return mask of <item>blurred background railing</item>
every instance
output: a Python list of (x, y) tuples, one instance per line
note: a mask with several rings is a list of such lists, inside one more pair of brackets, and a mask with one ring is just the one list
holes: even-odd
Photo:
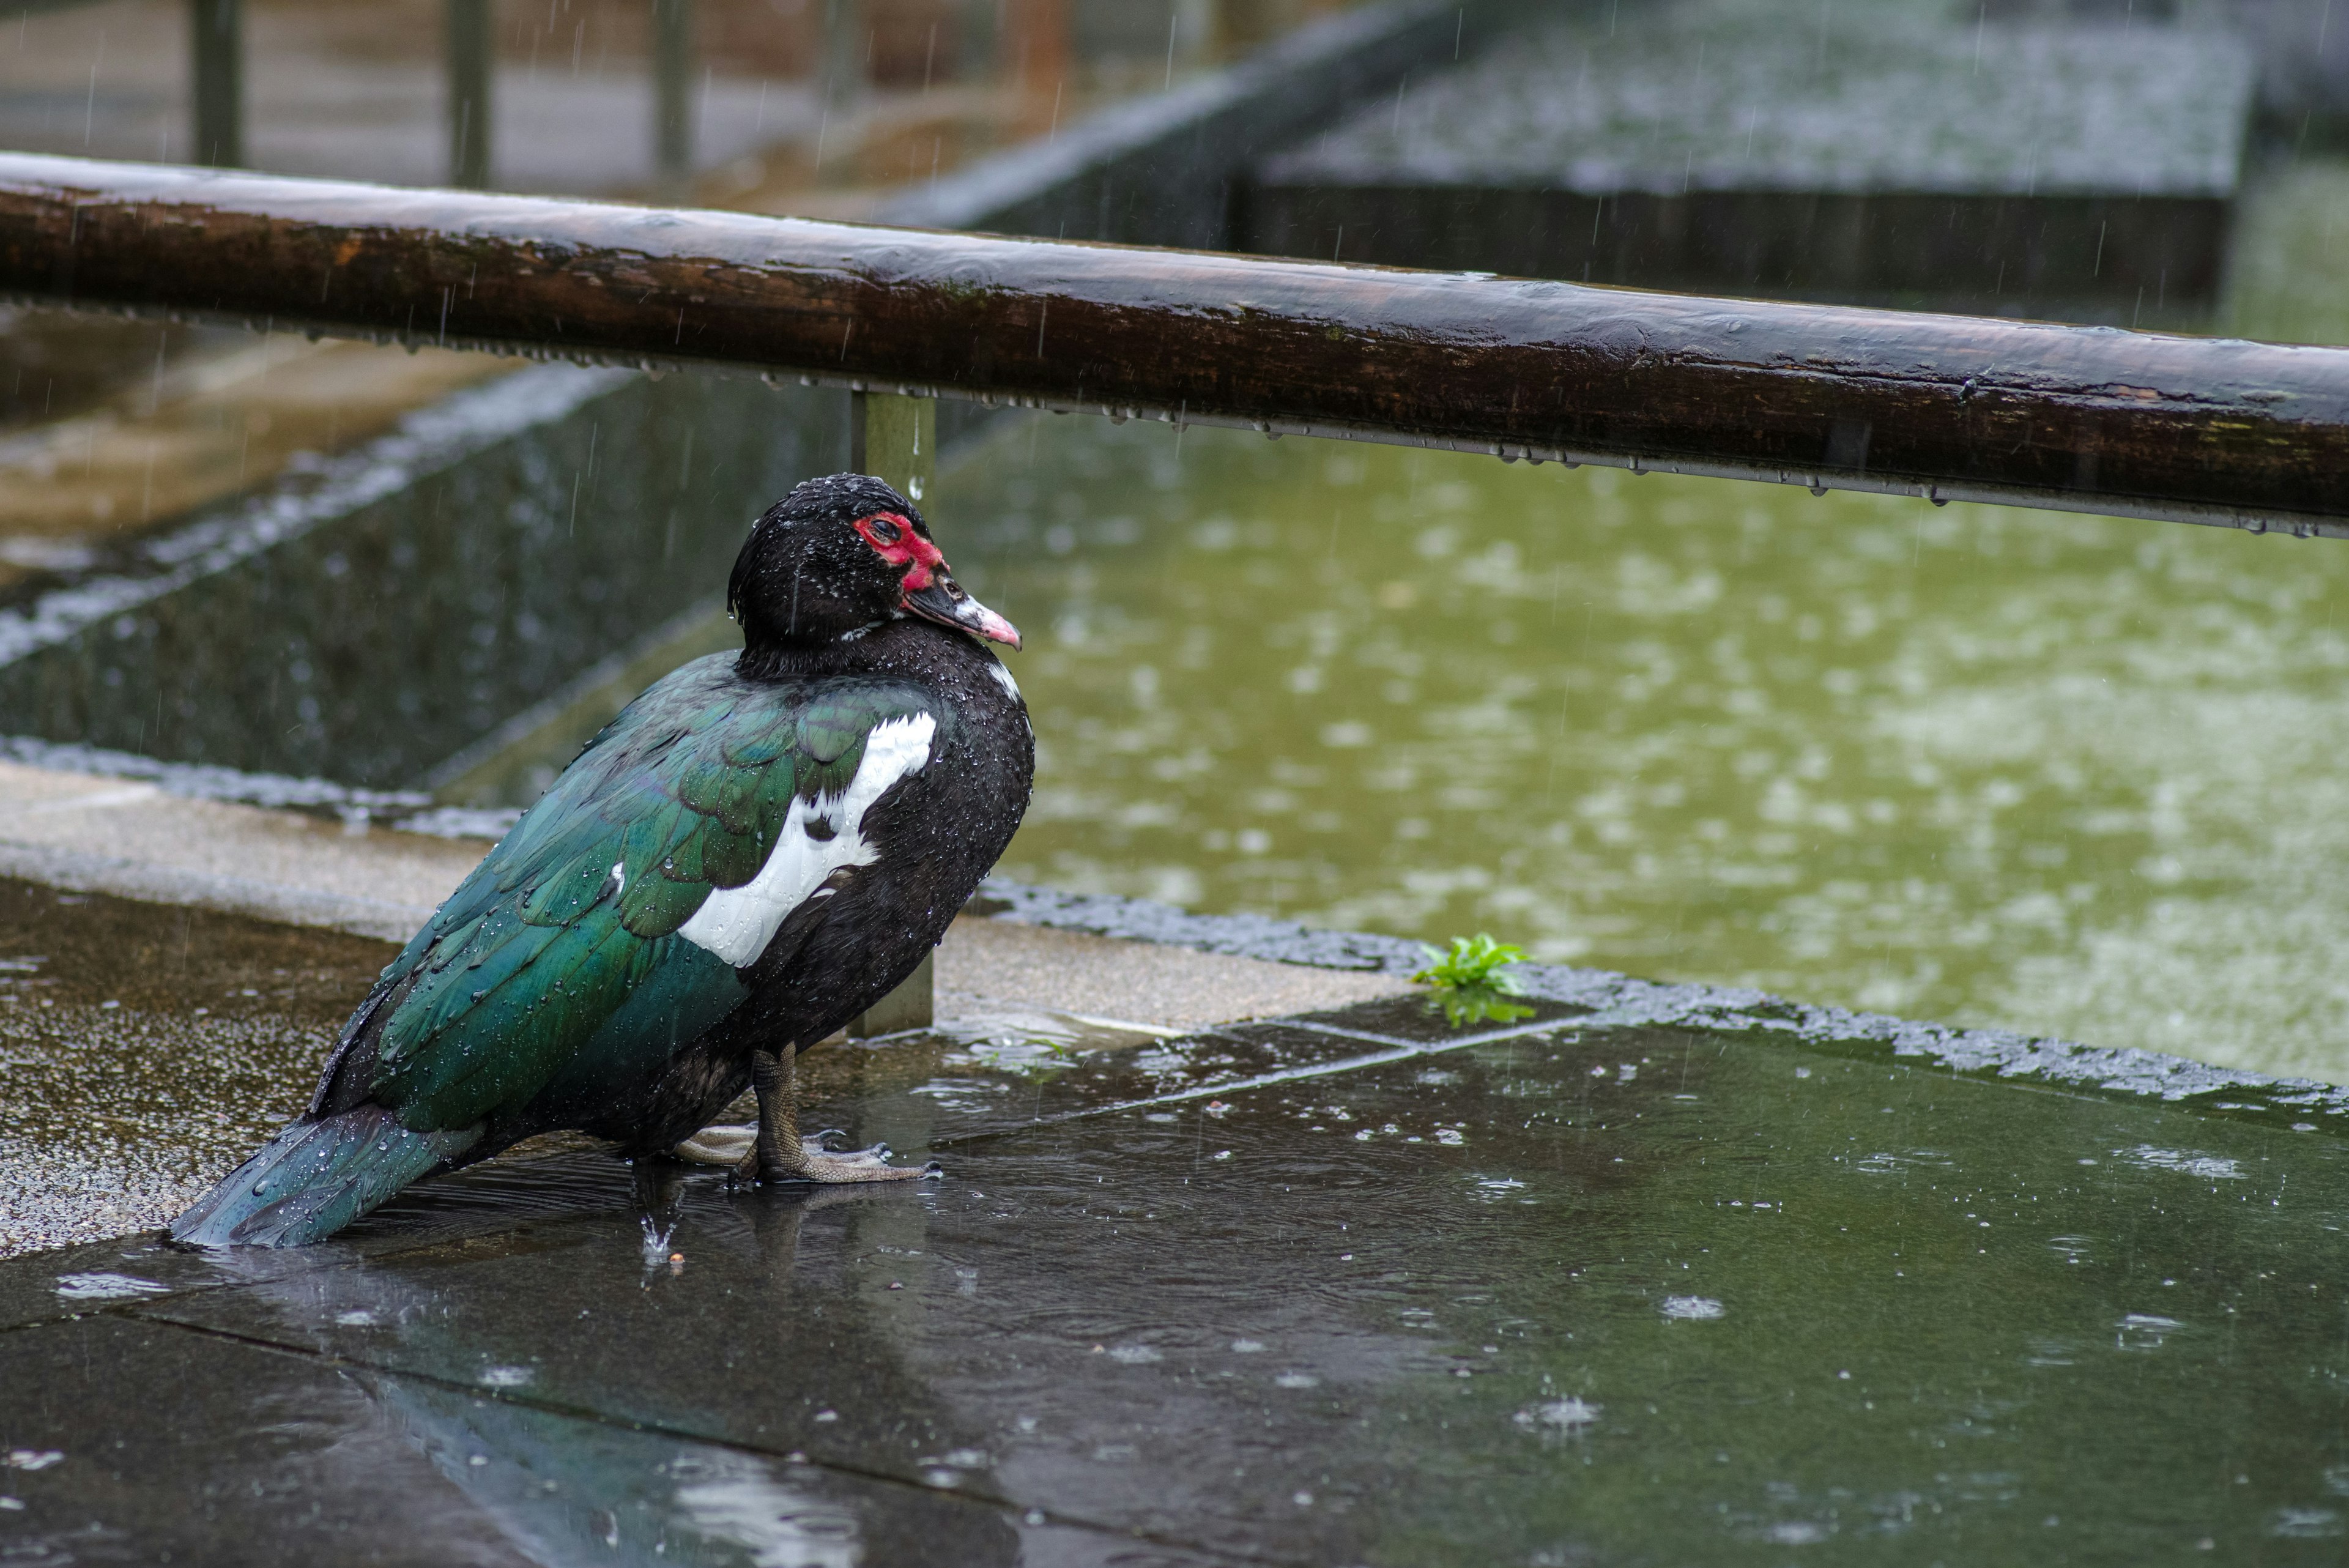
[(1099, 106), (1146, 88), (1164, 90), (1338, 7), (1328, 0), (554, 0), (543, 7), (474, 0), (385, 0), (338, 7), (266, 0), (32, 0), (0, 9), (17, 27), (0, 118), (8, 145), (421, 183), (602, 194), (635, 192), (758, 205), (818, 187), (852, 207), (861, 192), (935, 176), (988, 151), (1071, 126)]

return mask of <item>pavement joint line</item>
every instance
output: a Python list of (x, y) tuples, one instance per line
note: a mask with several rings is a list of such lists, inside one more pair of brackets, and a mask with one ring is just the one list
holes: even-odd
[(1066, 1012), (1066, 1016), (1079, 1023), (1118, 1031), (1153, 1035), (1164, 1039), (1172, 1040), (1186, 1038), (1203, 1032), (1196, 1029), (1188, 1029), (1079, 1012)]
[[(1330, 1063), (1295, 1068), (1164, 1095), (1057, 1113), (1018, 1126), (933, 1139), (924, 1147), (934, 1149), (957, 1147), (1080, 1120), (1157, 1106), (1175, 1104), (1319, 1077), (1330, 1076), (1423, 1056), (1436, 1055), (1471, 1047), (1556, 1030), (1574, 1023), (1568, 1018), (1487, 1033), (1455, 1040), (1395, 1043), (1390, 1049)], [(1300, 1025), (1342, 1038), (1375, 1042), (1393, 1038), (1354, 1033), (1325, 1025)]]
[(932, 1497), (942, 1496), (982, 1508), (999, 1509), (1018, 1514), (1041, 1511), (1048, 1521), (1126, 1540), (1143, 1542), (1236, 1562), (1259, 1563), (1288, 1568), (1300, 1560), (1256, 1555), (1124, 1528), (999, 1497), (951, 1488), (937, 1488), (889, 1472), (812, 1457), (803, 1449), (770, 1448), (738, 1438), (710, 1436), (659, 1421), (636, 1420), (553, 1400), (529, 1398), (431, 1373), (397, 1367), (257, 1335), (146, 1314), (137, 1308), (153, 1304), (152, 1298), (108, 1314), (157, 1327), (302, 1360), (329, 1368), (357, 1371), (430, 1385), (455, 1393), (620, 1430), (655, 1435), (826, 1470), (846, 1477)]
[[(541, 1226), (592, 1217), (613, 1210), (582, 1210), (575, 1215), (533, 1215), (482, 1231), (458, 1231), (443, 1236), (419, 1238), (360, 1256), (339, 1256), (262, 1279), (221, 1279), (171, 1287), (164, 1292), (92, 1304), (81, 1309), (0, 1325), (0, 1334), (98, 1316), (140, 1315), (137, 1309), (230, 1291), (243, 1290), (296, 1277), (364, 1268), (454, 1244), (526, 1233)], [(157, 1229), (107, 1240), (122, 1243), (149, 1236), (172, 1251), (202, 1254), (206, 1250), (169, 1241), (168, 1230)], [(0, 1271), (47, 1253), (36, 1252), (0, 1261)]]
[(1438, 1045), (1446, 1050), (1479, 1044), (1536, 1033), (1578, 1021), (1576, 1016), (1534, 1023), (1516, 1025), (1438, 1042), (1419, 1042), (1403, 1037), (1295, 1018), (1265, 1020), (1261, 1022), (1344, 1037), (1399, 1046)]

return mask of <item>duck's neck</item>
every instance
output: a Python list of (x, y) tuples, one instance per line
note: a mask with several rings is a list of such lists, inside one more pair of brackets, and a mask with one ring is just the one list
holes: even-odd
[(739, 673), (754, 680), (780, 680), (829, 672), (854, 659), (868, 635), (892, 624), (884, 619), (819, 640), (802, 639), (759, 638), (747, 642), (736, 663)]

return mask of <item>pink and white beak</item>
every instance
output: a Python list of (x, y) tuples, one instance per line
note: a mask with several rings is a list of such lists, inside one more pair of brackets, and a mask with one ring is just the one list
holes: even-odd
[(953, 580), (941, 560), (934, 566), (919, 568), (927, 580), (919, 587), (911, 586), (916, 573), (908, 572), (901, 605), (907, 612), (1018, 649), (1021, 645), (1020, 634), (1009, 621), (968, 595)]
[(1021, 645), (1020, 634), (1008, 620), (970, 597), (954, 581), (942, 554), (933, 542), (917, 533), (909, 519), (895, 512), (881, 512), (857, 519), (852, 525), (884, 560), (902, 568), (900, 609), (1018, 649)]

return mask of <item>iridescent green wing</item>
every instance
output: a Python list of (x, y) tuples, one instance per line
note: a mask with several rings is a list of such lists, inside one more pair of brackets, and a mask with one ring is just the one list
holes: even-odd
[(667, 1054), (716, 1022), (747, 995), (737, 969), (679, 933), (714, 893), (750, 884), (775, 849), (797, 797), (839, 796), (856, 775), (868, 734), (881, 722), (929, 710), (920, 691), (894, 683), (864, 683), (844, 691), (745, 683), (732, 677), (730, 655), (692, 663), (648, 691), (611, 723), (459, 888), (385, 975), (377, 995), (394, 1008), (378, 1039), (367, 1094), (419, 1132), (463, 1127), (526, 1104), (553, 1080), (625, 1081), (639, 1053)]

